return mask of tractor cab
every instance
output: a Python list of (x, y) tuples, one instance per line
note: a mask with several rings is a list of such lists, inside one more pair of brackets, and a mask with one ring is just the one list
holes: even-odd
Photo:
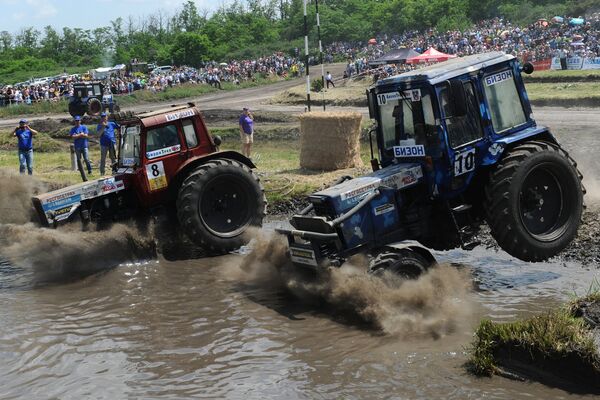
[[(380, 163), (374, 162), (374, 166), (386, 167), (391, 164), (406, 161), (419, 162), (430, 171), (431, 193), (453, 196), (464, 190), (475, 176), (478, 166), (494, 164), (506, 146), (526, 131), (528, 135), (537, 129), (535, 122), (531, 117), (531, 110), (521, 76), (521, 68), (514, 57), (503, 53), (486, 53), (452, 60), (379, 81), (368, 92), (370, 115), (376, 120), (377, 143), (379, 150)], [(528, 64), (523, 70), (529, 74), (532, 70)]]

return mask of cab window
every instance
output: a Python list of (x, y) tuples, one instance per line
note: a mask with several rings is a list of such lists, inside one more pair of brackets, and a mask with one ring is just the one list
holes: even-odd
[[(180, 150), (180, 141), (176, 125), (172, 124), (148, 130), (146, 137), (146, 154), (149, 159), (175, 152)], [(158, 150), (164, 150), (162, 152)]]
[(496, 133), (501, 133), (526, 122), (526, 116), (521, 103), (514, 79), (513, 72), (511, 69), (484, 76), (483, 84), (492, 119), (493, 127)]
[(381, 125), (384, 143), (383, 144), (386, 149), (399, 144), (401, 140), (408, 140), (413, 139), (416, 144), (425, 144), (425, 135), (428, 130), (433, 130), (435, 126), (435, 120), (430, 94), (421, 95), (419, 90), (419, 95), (414, 98), (409, 98), (407, 94), (399, 95), (399, 99), (389, 100), (382, 98), (379, 102)]
[(469, 81), (462, 83), (465, 91), (466, 108), (467, 112), (465, 116), (461, 117), (452, 116), (450, 101), (449, 88), (447, 85), (442, 88), (439, 95), (440, 103), (444, 114), (448, 135), (448, 139), (451, 147), (455, 148), (482, 138), (481, 119), (478, 103), (473, 83)]
[(183, 120), (182, 122), (183, 130), (185, 138), (187, 145), (188, 148), (193, 148), (197, 146), (198, 144), (198, 140), (196, 134), (196, 133), (192, 120), (187, 119), (189, 120)]

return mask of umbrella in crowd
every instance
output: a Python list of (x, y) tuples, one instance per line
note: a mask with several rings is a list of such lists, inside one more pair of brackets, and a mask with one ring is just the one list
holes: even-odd
[(414, 57), (410, 58), (406, 61), (409, 64), (415, 64), (423, 62), (439, 62), (446, 61), (451, 58), (455, 58), (458, 56), (443, 53), (431, 47), (426, 51), (424, 53)]

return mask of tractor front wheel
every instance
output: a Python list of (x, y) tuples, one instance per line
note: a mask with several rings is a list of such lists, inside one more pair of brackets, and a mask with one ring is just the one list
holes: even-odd
[(575, 164), (565, 151), (558, 146), (547, 142), (531, 141), (517, 146), (510, 151), (492, 173), (486, 189), (486, 205), (487, 219), (493, 237), (506, 252), (524, 261), (543, 261), (559, 253), (575, 238), (580, 223), (583, 205), (583, 189), (580, 175)]
[(212, 254), (222, 254), (239, 248), (250, 240), (246, 231), (253, 226), (260, 227), (266, 211), (266, 197), (258, 179), (248, 167), (234, 160), (218, 159), (209, 162), (200, 166), (185, 179), (180, 188), (176, 204), (178, 220), (183, 230), (190, 240)]
[(434, 263), (418, 252), (407, 248), (404, 249), (399, 249), (387, 250), (380, 253), (369, 263), (369, 273), (382, 278), (386, 272), (405, 279), (418, 279)]

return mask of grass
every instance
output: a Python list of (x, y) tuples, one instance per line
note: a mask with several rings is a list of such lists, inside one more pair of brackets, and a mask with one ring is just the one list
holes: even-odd
[[(514, 349), (524, 350), (533, 358), (536, 354), (545, 360), (562, 360), (574, 355), (584, 364), (590, 368), (600, 371), (600, 357), (589, 328), (582, 318), (577, 318), (572, 315), (575, 302), (567, 307), (522, 321), (499, 324), (486, 319), (481, 322), (475, 333), (475, 340), (470, 350), (471, 356), (467, 364), (470, 371), (477, 375), (489, 376), (499, 371), (497, 355), (501, 350)], [(600, 299), (600, 295), (595, 294), (593, 298)]]
[[(370, 158), (368, 146), (363, 145), (361, 153), (365, 167), (327, 172), (302, 170), (299, 166), (300, 144), (299, 140), (288, 140), (266, 141), (258, 138), (253, 148), (253, 157), (256, 161), (257, 167), (255, 171), (260, 177), (266, 192), (268, 203), (273, 204), (309, 194), (330, 184), (343, 175), (360, 175), (367, 172)], [(50, 152), (41, 152), (35, 148), (34, 159), (34, 175), (41, 180), (61, 185), (68, 185), (80, 182), (79, 172), (71, 170), (70, 154), (66, 146), (69, 142), (57, 141), (63, 150)], [(11, 150), (0, 149), (0, 169), (7, 169), (18, 172), (18, 160), (16, 148)], [(94, 171), (97, 177), (97, 167), (99, 159), (99, 146), (93, 142), (90, 146), (90, 158), (94, 166)], [(239, 136), (234, 139), (225, 141), (221, 149), (240, 151)]]
[(538, 101), (542, 100), (546, 101), (555, 100), (580, 100), (591, 99), (600, 100), (600, 82), (589, 82), (585, 83), (581, 82), (574, 82), (572, 83), (527, 83), (526, 88), (531, 101)]
[[(115, 96), (117, 103), (122, 107), (131, 106), (137, 104), (155, 102), (164, 102), (191, 98), (220, 90), (206, 84), (197, 84), (187, 83), (172, 88), (168, 88), (164, 91), (153, 93), (149, 90), (134, 91), (132, 95), (121, 95)], [(30, 105), (23, 105), (4, 107), (0, 107), (0, 118), (18, 117), (30, 115), (68, 113), (68, 103), (65, 99), (57, 102), (43, 102)], [(222, 89), (228, 91), (271, 84), (279, 81), (282, 79), (277, 77), (265, 78), (258, 77), (255, 81), (248, 81), (242, 82), (238, 85), (226, 82), (222, 83)]]
[(600, 81), (600, 70), (547, 70), (543, 71), (534, 71), (531, 75), (523, 74), (525, 82), (548, 82), (552, 83), (559, 82), (570, 82), (593, 81)]

